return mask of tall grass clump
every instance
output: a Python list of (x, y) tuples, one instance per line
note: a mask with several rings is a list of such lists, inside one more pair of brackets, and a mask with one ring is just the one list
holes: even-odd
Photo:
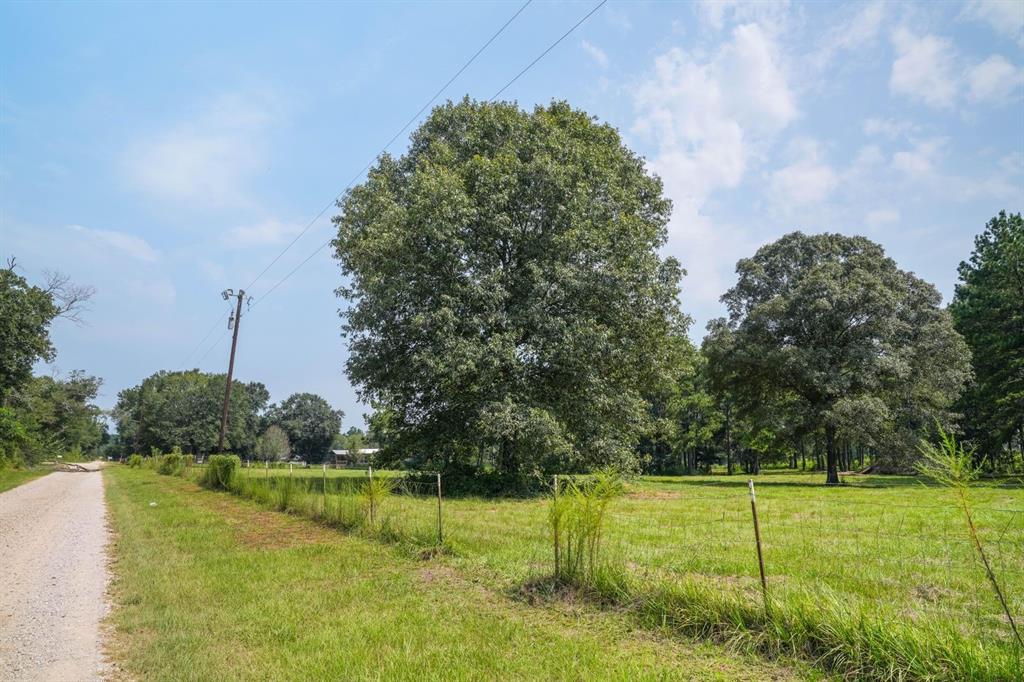
[(789, 590), (768, 612), (754, 600), (693, 577), (667, 581), (652, 581), (630, 576), (626, 586), (615, 585), (615, 596), (620, 599), (623, 592), (630, 594), (629, 604), (648, 627), (667, 627), (696, 638), (707, 639), (771, 657), (788, 656), (805, 658), (845, 679), (894, 681), (911, 680), (1021, 680), (1020, 662), (1011, 649), (996, 642), (982, 642), (965, 637), (952, 622), (930, 619), (910, 623), (897, 611), (881, 606), (870, 612), (826, 590)]
[(130, 468), (138, 468), (142, 467), (143, 463), (143, 459), (140, 454), (134, 453), (136, 454), (132, 454), (127, 458), (126, 463)]
[(182, 475), (186, 467), (186, 458), (179, 448), (175, 446), (170, 453), (164, 454), (156, 458), (156, 473), (163, 475)]
[(361, 504), (368, 527), (372, 530), (378, 528), (383, 504), (394, 492), (397, 482), (395, 478), (380, 476), (375, 477), (370, 476), (360, 487), (357, 494)]
[(199, 478), (199, 484), (209, 489), (232, 491), (236, 484), (236, 480), (240, 466), (240, 458), (234, 455), (210, 455), (206, 466)]
[(549, 512), (549, 520), (556, 557), (555, 576), (557, 580), (583, 585), (592, 584), (601, 565), (601, 546), (606, 516), (611, 501), (623, 493), (624, 485), (620, 475), (613, 471), (603, 471), (582, 480), (569, 479), (564, 486), (557, 484), (553, 491)]
[(950, 490), (964, 518), (967, 534), (985, 570), (987, 579), (1001, 606), (1015, 638), (1020, 652), (1024, 656), (1024, 642), (1007, 602), (1002, 588), (992, 568), (975, 526), (969, 492), (971, 483), (981, 476), (981, 463), (975, 463), (975, 450), (965, 450), (952, 434), (947, 432), (937, 423), (939, 441), (937, 445), (923, 439), (919, 447), (922, 460), (916, 465), (919, 472)]

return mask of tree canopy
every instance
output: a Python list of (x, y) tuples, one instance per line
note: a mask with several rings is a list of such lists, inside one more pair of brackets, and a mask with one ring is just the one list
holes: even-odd
[(101, 444), (107, 430), (100, 408), (93, 404), (103, 381), (80, 371), (73, 371), (64, 377), (56, 376), (31, 377), (17, 388), (10, 391), (7, 397), (7, 407), (0, 408), (0, 466), (9, 461), (32, 463), (56, 456), (77, 456), (93, 450)]
[(279, 405), (271, 406), (266, 417), (270, 423), (279, 426), (287, 436), (292, 452), (303, 456), (307, 461), (318, 462), (323, 460), (328, 454), (335, 437), (340, 431), (344, 413), (339, 410), (334, 410), (328, 402), (320, 396), (310, 393), (297, 393), (290, 396)]
[[(171, 372), (162, 371), (150, 376), (138, 385), (121, 391), (113, 412), (123, 444), (135, 452), (148, 453), (153, 448), (166, 453), (176, 446), (193, 455), (207, 455), (216, 448), (219, 432), (221, 408), (225, 387), (226, 375), (204, 373), (197, 370)], [(259, 382), (245, 383), (233, 381), (225, 443), (231, 451), (245, 456), (252, 454), (262, 426), (261, 416), (269, 399), (269, 391)]]
[(398, 159), (382, 155), (364, 183), (352, 189), (339, 204), (335, 253), (346, 281), (337, 291), (351, 303), (342, 312), (350, 353), (346, 370), (361, 396), (387, 416), (386, 454), (440, 468), (490, 463), (501, 472), (519, 474), (540, 470), (578, 470), (613, 464), (634, 469), (637, 463), (635, 445), (650, 423), (644, 392), (667, 378), (671, 366), (668, 338), (689, 325), (678, 304), (679, 263), (658, 255), (671, 209), (658, 179), (647, 173), (643, 160), (624, 146), (617, 131), (560, 101), (527, 113), (513, 104), (463, 101), (436, 108), (413, 136), (408, 152)]
[(59, 454), (74, 454), (95, 448), (103, 438), (106, 429), (99, 409), (92, 402), (96, 397), (101, 381), (80, 371), (73, 371), (67, 377), (31, 375), (36, 361), (52, 362), (57, 352), (50, 339), (50, 325), (57, 317), (78, 321), (83, 304), (94, 294), (92, 288), (74, 285), (67, 277), (58, 273), (46, 273), (46, 283), (41, 286), (32, 285), (17, 272), (16, 260), (12, 256), (0, 271), (0, 465), (30, 463)]
[(959, 265), (959, 280), (951, 308), (957, 328), (970, 346), (975, 380), (959, 405), (966, 417), (964, 425), (968, 437), (977, 444), (979, 454), (995, 462), (1007, 458), (1012, 439), (1017, 438), (1022, 457), (1024, 457), (1024, 220), (1020, 214), (1002, 212), (987, 223), (984, 230), (975, 240), (975, 247), (969, 259)]
[(10, 258), (4, 268), (0, 269), (0, 401), (12, 389), (25, 384), (31, 379), (33, 365), (37, 360), (52, 361), (56, 353), (49, 336), (50, 324), (57, 317), (67, 317), (76, 321), (82, 306), (93, 294), (92, 288), (73, 285), (67, 277), (58, 273), (47, 273), (47, 283), (43, 287), (31, 285), (17, 273), (15, 258)]
[(797, 231), (759, 249), (754, 256), (737, 263), (738, 282), (722, 296), (730, 315), (709, 325), (708, 349), (712, 368), (720, 374), (718, 383), (730, 391), (746, 414), (780, 417), (788, 413), (800, 420), (796, 427), (824, 432), (829, 484), (838, 483), (837, 440), (845, 435), (869, 439), (892, 458), (915, 446), (920, 434), (938, 419), (948, 420), (947, 409), (957, 397), (969, 375), (969, 353), (948, 312), (940, 307), (941, 298), (935, 287), (898, 268), (879, 245), (867, 239), (836, 234), (806, 235)]

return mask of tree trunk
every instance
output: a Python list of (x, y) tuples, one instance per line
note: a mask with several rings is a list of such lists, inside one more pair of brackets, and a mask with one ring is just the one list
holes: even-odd
[(838, 474), (836, 444), (835, 443), (835, 429), (831, 426), (826, 426), (826, 449), (827, 471), (826, 485), (839, 485), (841, 482)]

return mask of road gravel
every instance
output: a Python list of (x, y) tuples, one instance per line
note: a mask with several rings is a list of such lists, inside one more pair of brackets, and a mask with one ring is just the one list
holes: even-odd
[(102, 653), (101, 623), (107, 611), (106, 591), (108, 579), (106, 547), (108, 539), (102, 475), (99, 471), (82, 472), (55, 472), (0, 494), (0, 680), (64, 682), (103, 679), (107, 672)]

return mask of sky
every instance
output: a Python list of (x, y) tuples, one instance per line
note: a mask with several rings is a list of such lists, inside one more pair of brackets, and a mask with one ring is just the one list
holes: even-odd
[[(263, 381), (276, 402), (297, 391), (317, 392), (346, 413), (343, 427), (360, 426), (367, 411), (343, 372), (347, 354), (340, 332), (339, 268), (323, 245), (332, 235), (330, 203), (438, 89), (523, 5), (512, 3), (0, 3), (0, 257), (16, 256), (21, 274), (38, 283), (53, 269), (97, 290), (82, 325), (57, 320), (51, 333), (59, 354), (40, 374), (82, 369), (105, 380), (98, 404), (111, 408), (120, 390), (163, 368), (225, 372), (230, 342), (221, 290), (244, 287), (255, 303), (243, 316), (234, 376), (243, 381)], [(675, 204), (663, 253), (679, 258), (688, 273), (682, 284), (681, 307), (695, 320), (690, 334), (698, 343), (708, 320), (725, 314), (718, 297), (733, 283), (735, 262), (790, 231), (859, 233), (881, 243), (900, 266), (935, 284), (948, 302), (954, 291), (957, 264), (969, 256), (974, 237), (999, 210), (1024, 210), (1024, 3), (993, 1), (920, 3), (618, 2), (611, 0), (501, 94), (526, 109), (561, 99), (618, 128), (626, 145), (643, 155)], [(555, 3), (535, 1), (444, 92), (441, 99), (490, 98), (592, 8), (596, 1)], [(262, 271), (309, 224), (309, 230), (262, 275)], [(399, 155), (407, 144), (408, 130), (387, 149)]]

